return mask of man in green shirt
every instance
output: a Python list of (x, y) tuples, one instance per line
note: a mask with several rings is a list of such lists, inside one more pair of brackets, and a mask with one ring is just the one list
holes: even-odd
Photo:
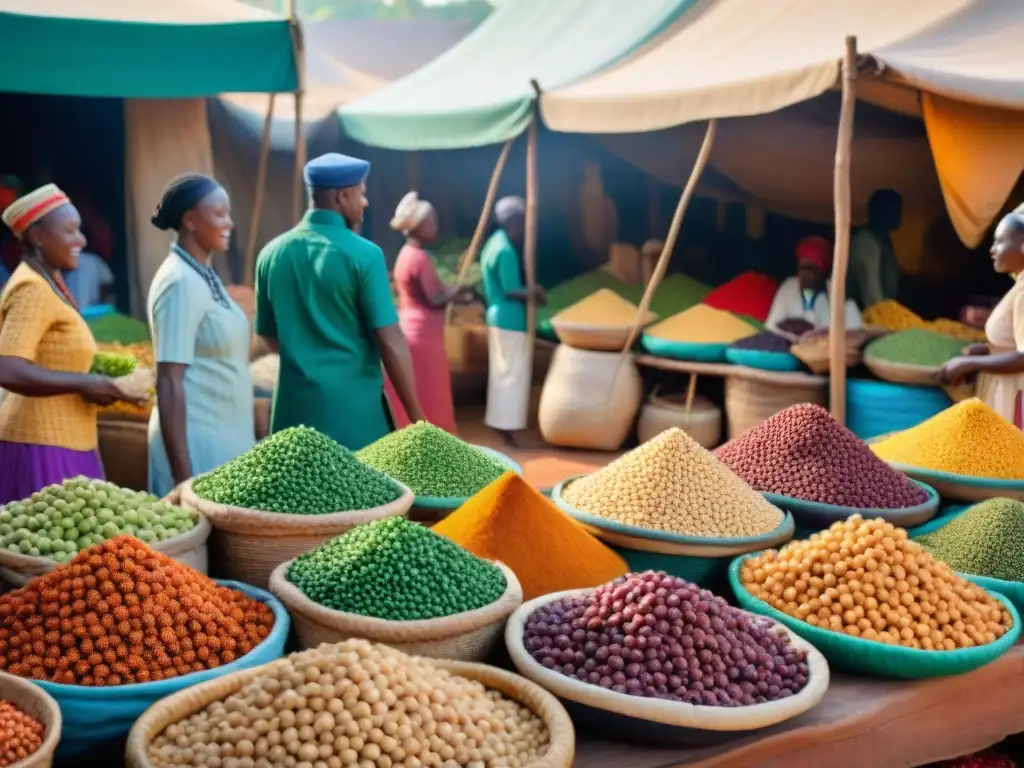
[(392, 428), (383, 391), (382, 362), (412, 422), (424, 418), (416, 396), (410, 352), (400, 328), (390, 291), (385, 260), (380, 248), (356, 233), (366, 208), (365, 183), (370, 163), (333, 153), (311, 160), (303, 170), (312, 205), (298, 225), (269, 243), (260, 253), (256, 267), (256, 331), (280, 356), (280, 373), (273, 404), (271, 432), (298, 425), (312, 426), (351, 450), (358, 450), (386, 434)]
[[(526, 301), (529, 293), (524, 281), (521, 260), (525, 229), (525, 203), (520, 197), (505, 197), (495, 205), (495, 215), (499, 227), (489, 239), (481, 252), (482, 285), (487, 308), (486, 314), (489, 350), (489, 376), (485, 424), (502, 434), (507, 443), (515, 444), (514, 433), (527, 427), (532, 368), (532, 350), (528, 344)], [(535, 298), (542, 303), (545, 299), (544, 290), (537, 285)]]

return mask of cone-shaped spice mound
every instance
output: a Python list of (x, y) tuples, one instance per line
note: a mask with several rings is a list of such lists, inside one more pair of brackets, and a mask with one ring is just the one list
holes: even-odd
[[(574, 323), (605, 326), (630, 325), (636, 322), (639, 307), (606, 288), (599, 290), (555, 315), (554, 322)], [(645, 317), (644, 323), (657, 319), (649, 311)]]
[(23, 677), (87, 686), (112, 686), (161, 680), (221, 666), (245, 655), (268, 636), (275, 620), (270, 608), (238, 591), (218, 586), (213, 580), (152, 550), (136, 538), (121, 536), (83, 550), (73, 560), (16, 591), (0, 596), (0, 670)]
[(469, 497), (504, 474), (509, 469), (507, 465), (443, 430), (426, 422), (418, 422), (396, 432), (390, 433), (357, 453), (358, 459), (403, 483), (418, 496), (449, 498)]
[(1024, 582), (1024, 548), (1020, 544), (1024, 539), (1024, 502), (1003, 498), (995, 498), (976, 504), (937, 530), (921, 537), (917, 540), (926, 550), (958, 572), (1015, 582)]
[(390, 477), (362, 463), (348, 450), (317, 430), (306, 427), (292, 427), (273, 434), (242, 455), (195, 480), (192, 488), (200, 498), (225, 505), (271, 512), (312, 515), (374, 508), (391, 503), (400, 497), (404, 491)]
[(974, 398), (956, 404), (914, 427), (871, 446), (875, 454), (884, 460), (919, 468), (977, 477), (1010, 480), (1024, 480), (1024, 433), (1002, 417), (980, 399)]
[(434, 532), (447, 537), (479, 557), (502, 562), (515, 573), (521, 584), (525, 600), (558, 591), (593, 587), (627, 573), (629, 569), (626, 562), (564, 513), (516, 473), (509, 472), (478, 493), (433, 528)]
[(563, 492), (563, 498), (579, 510), (629, 525), (677, 534), (710, 537), (741, 537), (769, 533), (780, 525), (783, 514), (683, 431), (673, 427), (596, 472), (571, 483)]
[(330, 609), (394, 621), (433, 619), (482, 608), (498, 600), (507, 589), (507, 580), (499, 567), (468, 552), (453, 542), (403, 518), (391, 517), (360, 526), (297, 558), (287, 570), (287, 579), (313, 601)]
[(875, 456), (865, 443), (840, 424), (822, 407), (812, 404), (799, 404), (783, 410), (717, 449), (715, 455), (755, 489), (813, 502), (859, 508), (900, 509), (924, 503), (928, 497), (925, 491)]

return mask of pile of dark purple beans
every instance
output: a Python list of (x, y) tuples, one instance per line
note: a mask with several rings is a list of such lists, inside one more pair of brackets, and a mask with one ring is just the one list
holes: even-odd
[(648, 571), (626, 575), (583, 595), (553, 601), (534, 612), (526, 622), (524, 640), (526, 650), (539, 664), (569, 677), (619, 693), (699, 705), (733, 707), (753, 705), (792, 696), (806, 686), (809, 674), (805, 651), (796, 649), (776, 623), (733, 607), (710, 592), (680, 578), (660, 572)]
[(789, 352), (791, 346), (791, 342), (783, 336), (774, 333), (770, 331), (764, 331), (758, 334), (738, 340), (731, 345), (735, 349), (784, 353)]

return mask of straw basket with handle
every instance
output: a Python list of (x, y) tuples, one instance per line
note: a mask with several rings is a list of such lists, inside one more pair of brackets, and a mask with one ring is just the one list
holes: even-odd
[[(430, 660), (430, 664), (437, 668), (479, 683), (526, 707), (544, 722), (549, 734), (549, 747), (543, 756), (530, 764), (530, 768), (572, 768), (575, 755), (575, 731), (569, 715), (557, 699), (540, 686), (516, 674), (482, 664), (458, 661)], [(149, 749), (154, 739), (168, 727), (185, 719), (215, 702), (225, 700), (265, 674), (266, 667), (235, 673), (172, 695), (155, 704), (138, 719), (129, 735), (126, 747), (126, 765), (130, 768), (157, 768), (157, 764), (150, 758)]]
[(501, 635), (506, 619), (522, 603), (523, 595), (521, 586), (514, 573), (502, 563), (495, 563), (505, 576), (507, 586), (504, 593), (494, 602), (478, 609), (442, 618), (407, 621), (393, 621), (334, 610), (315, 603), (286, 578), (292, 560), (278, 566), (270, 577), (270, 590), (289, 610), (302, 648), (312, 648), (324, 643), (334, 643), (355, 637), (383, 643), (409, 654), (465, 661), (478, 661), (484, 658)]
[(404, 515), (413, 503), (414, 495), (404, 485), (402, 495), (394, 501), (371, 509), (346, 511), (317, 515), (305, 515), (270, 512), (230, 506), (202, 499), (194, 492), (191, 479), (181, 487), (181, 501), (184, 506), (198, 511), (208, 519), (214, 530), (213, 545), (223, 576), (262, 588), (268, 587), (271, 573), (278, 565), (310, 550), (358, 525), (387, 517)]
[(48, 768), (53, 765), (55, 751), (60, 741), (62, 726), (62, 717), (60, 709), (56, 701), (38, 686), (29, 681), (0, 671), (0, 700), (6, 700), (44, 726), (44, 736), (40, 748), (30, 756), (12, 764), (9, 768)]

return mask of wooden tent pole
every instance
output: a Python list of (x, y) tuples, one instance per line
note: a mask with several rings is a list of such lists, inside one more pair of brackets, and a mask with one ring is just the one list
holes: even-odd
[(243, 281), (246, 286), (252, 287), (254, 282), (255, 254), (264, 195), (268, 168), (271, 133), (276, 97), (276, 93), (271, 93), (264, 123), (257, 171), (256, 186), (254, 196), (249, 229), (244, 256), (244, 262)]
[(642, 318), (646, 316), (655, 292), (665, 274), (680, 231), (686, 210), (693, 196), (701, 176), (708, 162), (714, 142), (717, 128), (717, 120), (713, 119), (708, 122), (704, 139), (688, 181), (681, 195), (673, 216), (668, 234), (657, 263), (642, 297), (634, 326), (622, 351), (623, 360), (633, 346), (643, 327)]
[(304, 42), (301, 25), (296, 12), (296, 0), (289, 0), (289, 18), (291, 26), (293, 49), (297, 78), (297, 87), (294, 94), (295, 108), (294, 140), (295, 150), (293, 173), (293, 220), (297, 223), (301, 218), (304, 206), (303, 193), (303, 171), (306, 161), (306, 150), (303, 120), (303, 106), (305, 86), (305, 55)]
[(537, 170), (538, 114), (535, 110), (527, 132), (526, 169), (526, 200), (524, 250), (523, 254), (525, 278), (527, 290), (527, 342), (531, 363), (534, 355), (536, 328), (536, 270), (538, 239), (538, 188)]
[[(457, 279), (459, 284), (464, 283), (469, 270), (482, 246), (483, 242), (491, 216), (497, 192), (511, 148), (517, 137), (513, 137), (504, 143), (492, 173), (479, 219), (468, 249), (463, 255), (460, 264)], [(446, 313), (446, 318), (450, 321), (453, 304), (449, 304)]]
[(857, 58), (856, 37), (846, 37), (842, 71), (842, 93), (834, 171), (834, 217), (835, 223), (834, 254), (830, 293), (830, 321), (829, 344), (830, 374), (830, 402), (832, 416), (845, 425), (846, 401), (846, 329), (845, 322), (846, 282), (848, 270), (851, 217), (851, 188), (850, 183), (852, 144), (856, 98)]

